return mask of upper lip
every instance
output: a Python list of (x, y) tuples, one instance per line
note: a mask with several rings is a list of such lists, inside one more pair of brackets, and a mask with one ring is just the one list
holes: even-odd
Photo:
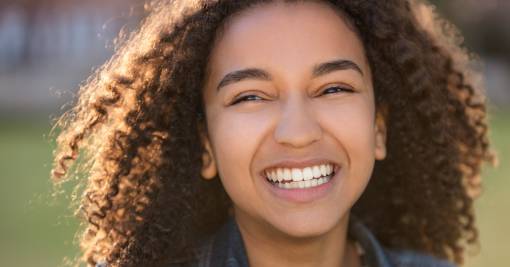
[(315, 158), (317, 159), (299, 160), (288, 160), (290, 159), (279, 161), (271, 165), (264, 168), (261, 173), (264, 177), (265, 175), (265, 171), (277, 168), (290, 168), (288, 169), (297, 168), (302, 168), (323, 164), (331, 164), (335, 167), (334, 168), (335, 173), (340, 166), (340, 164), (331, 160), (327, 159), (319, 158)]

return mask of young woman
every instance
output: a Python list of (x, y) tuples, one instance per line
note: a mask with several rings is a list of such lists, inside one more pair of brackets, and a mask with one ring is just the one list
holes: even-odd
[(101, 68), (81, 89), (76, 106), (62, 118), (53, 175), (59, 181), (70, 174), (69, 168), (83, 149), (86, 181), (80, 208), (86, 225), (81, 240), (82, 260), (96, 266), (387, 266), (451, 266), (462, 263), (465, 246), (477, 242), (472, 203), (477, 190), (481, 163), (495, 159), (489, 150), (484, 97), (479, 87), (471, 81), (465, 54), (453, 40), (456, 36), (447, 23), (435, 17), (428, 5), (412, 1), (260, 1), (254, 0), (194, 1), (174, 0), (153, 3), (150, 15), (110, 61)]

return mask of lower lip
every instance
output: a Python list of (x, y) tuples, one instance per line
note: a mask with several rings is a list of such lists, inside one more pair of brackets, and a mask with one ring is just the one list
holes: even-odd
[(332, 189), (333, 185), (336, 181), (339, 173), (340, 173), (340, 168), (333, 173), (333, 175), (329, 181), (320, 185), (314, 187), (306, 188), (302, 188), (288, 189), (280, 188), (268, 181), (266, 177), (262, 177), (268, 186), (271, 193), (277, 197), (291, 202), (301, 203), (305, 203), (314, 201), (323, 197)]

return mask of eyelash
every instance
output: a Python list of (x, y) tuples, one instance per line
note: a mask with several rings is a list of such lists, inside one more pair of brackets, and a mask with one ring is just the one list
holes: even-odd
[[(256, 95), (246, 95), (241, 97), (240, 97), (234, 100), (230, 105), (235, 105), (242, 102), (245, 102), (247, 98), (252, 97), (257, 97), (261, 99), (262, 100), (264, 99)], [(249, 102), (251, 102), (250, 100)]]
[[(328, 90), (333, 88), (338, 89), (342, 89), (340, 90), (348, 93), (352, 93), (355, 91), (352, 89), (347, 87), (341, 86), (330, 86), (332, 87), (327, 87), (326, 89), (322, 91), (323, 93)], [(322, 93), (321, 95), (323, 95)]]
[[(233, 101), (230, 105), (235, 105), (242, 102), (247, 102), (245, 101), (252, 102), (246, 99), (253, 97), (257, 97), (261, 100), (265, 100), (264, 99), (256, 95), (250, 94), (252, 95), (246, 95), (238, 98)], [(324, 90), (321, 92), (324, 92), (320, 95), (323, 95), (325, 91), (327, 91), (330, 89), (339, 89), (344, 92), (351, 93), (355, 92), (354, 91), (353, 89), (347, 87), (337, 86), (331, 86), (333, 87), (328, 87)]]

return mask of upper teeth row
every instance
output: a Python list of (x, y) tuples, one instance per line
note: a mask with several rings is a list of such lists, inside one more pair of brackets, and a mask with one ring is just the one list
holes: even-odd
[(332, 173), (334, 168), (332, 164), (322, 164), (320, 165), (313, 166), (300, 169), (302, 168), (278, 168), (270, 170), (266, 170), (265, 173), (266, 177), (274, 182), (291, 181), (304, 181), (323, 176), (327, 176)]

